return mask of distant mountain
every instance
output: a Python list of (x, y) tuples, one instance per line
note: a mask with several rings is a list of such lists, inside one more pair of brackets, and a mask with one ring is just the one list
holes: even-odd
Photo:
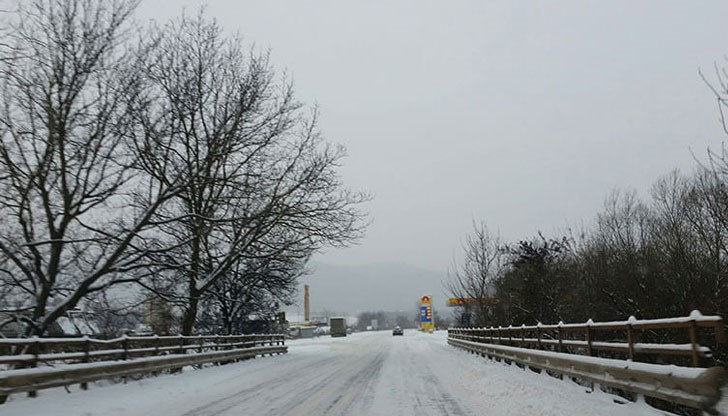
[(354, 314), (364, 311), (416, 311), (419, 299), (423, 295), (433, 296), (433, 306), (444, 313), (446, 294), (442, 286), (447, 277), (445, 272), (432, 271), (398, 263), (385, 263), (356, 266), (342, 266), (320, 263), (311, 263), (312, 273), (300, 279), (298, 304), (286, 308), (289, 313), (303, 315), (303, 284), (310, 285), (310, 299), (312, 313)]

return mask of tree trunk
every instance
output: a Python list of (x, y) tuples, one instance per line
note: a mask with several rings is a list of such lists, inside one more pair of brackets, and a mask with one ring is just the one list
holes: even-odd
[(198, 307), (199, 297), (196, 293), (195, 295), (190, 297), (188, 305), (184, 312), (181, 327), (181, 335), (188, 336), (193, 335), (194, 327), (196, 320), (197, 311)]

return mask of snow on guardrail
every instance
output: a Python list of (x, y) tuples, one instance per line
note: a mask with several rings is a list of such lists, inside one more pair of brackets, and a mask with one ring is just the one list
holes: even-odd
[(85, 389), (89, 381), (130, 375), (155, 373), (166, 370), (177, 370), (186, 366), (213, 363), (223, 363), (265, 355), (283, 354), (287, 352), (283, 334), (267, 335), (164, 337), (127, 337), (111, 340), (52, 338), (0, 339), (0, 351), (6, 350), (5, 355), (0, 355), (0, 363), (16, 367), (0, 371), (0, 403), (4, 402), (9, 394), (21, 392), (33, 392), (37, 390), (79, 383)]
[[(722, 318), (718, 316), (704, 316), (695, 310), (690, 316), (664, 319), (638, 320), (632, 317), (625, 321), (595, 323), (591, 321), (581, 324), (567, 324), (478, 328), (452, 328), (448, 330), (448, 343), (475, 353), (494, 358), (517, 362), (521, 365), (554, 372), (634, 393), (700, 409), (710, 409), (720, 400), (720, 387), (727, 373), (723, 367), (712, 364), (712, 348), (698, 344), (699, 337), (698, 330), (703, 329), (715, 338), (715, 347), (724, 348), (726, 341)], [(637, 342), (638, 333), (648, 330), (654, 332), (659, 329), (673, 331), (673, 336), (690, 342)], [(685, 365), (666, 365), (638, 362), (634, 360), (647, 355), (652, 358), (661, 357), (682, 356), (685, 363), (691, 363), (692, 367)], [(620, 332), (626, 339), (619, 340), (602, 340), (600, 336), (613, 337)], [(622, 354), (627, 359), (615, 359), (615, 354)], [(701, 364), (714, 365), (709, 368), (699, 368)], [(602, 351), (610, 357), (595, 356)], [(675, 330), (684, 330), (684, 334), (674, 334)]]

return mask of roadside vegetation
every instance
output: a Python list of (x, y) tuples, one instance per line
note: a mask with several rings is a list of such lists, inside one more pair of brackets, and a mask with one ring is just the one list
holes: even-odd
[[(554, 235), (542, 233), (514, 242), (505, 241), (484, 222), (474, 221), (472, 232), (464, 239), (462, 259), (453, 266), (447, 285), (452, 296), (472, 299), (463, 309), (461, 325), (486, 326), (546, 323), (622, 320), (630, 316), (645, 319), (688, 315), (693, 310), (724, 316), (728, 315), (728, 152), (723, 146), (718, 150), (709, 150), (704, 157), (696, 156), (696, 166), (692, 172), (671, 171), (655, 181), (648, 195), (642, 196), (630, 189), (617, 189), (606, 196), (603, 207), (591, 226)], [(724, 71), (718, 67), (714, 79), (702, 77), (715, 96), (724, 130), (728, 132), (724, 115), (728, 98), (728, 87)]]
[(296, 279), (305, 272), (308, 259), (322, 247), (350, 245), (361, 237), (366, 223), (358, 205), (370, 197), (347, 188), (338, 175), (345, 149), (325, 140), (317, 130), (317, 111), (297, 101), (290, 81), (270, 65), (268, 52), (246, 47), (238, 36), (228, 34), (203, 12), (145, 26), (134, 21), (134, 12), (140, 1), (62, 0), (15, 1), (16, 9), (4, 13), (0, 43), (0, 198), (0, 331), (21, 336), (46, 335), (57, 329), (57, 323), (73, 311), (89, 316), (109, 336), (142, 319), (157, 333), (239, 333), (249, 320), (270, 319), (295, 291)]

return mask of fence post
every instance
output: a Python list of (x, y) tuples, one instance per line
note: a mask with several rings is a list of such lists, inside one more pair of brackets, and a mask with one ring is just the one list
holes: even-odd
[(697, 321), (693, 318), (690, 322), (689, 332), (691, 345), (692, 349), (692, 363), (693, 367), (699, 367), (700, 362), (699, 357), (697, 337)]
[(537, 324), (537, 345), (539, 350), (541, 350), (543, 349), (542, 344), (542, 333), (541, 324), (539, 321)]
[(521, 329), (521, 342), (519, 346), (520, 347), (524, 347), (525, 345), (525, 324), (522, 324)]
[(559, 321), (558, 325), (557, 323), (558, 342), (558, 346), (559, 352), (563, 352), (563, 344), (562, 333), (561, 328), (563, 324), (563, 321)]
[[(41, 345), (39, 338), (35, 335), (33, 338), (33, 343), (31, 347), (33, 355), (33, 359), (31, 365), (32, 368), (36, 368), (38, 365), (38, 363)], [(37, 390), (33, 390), (28, 392), (28, 397), (37, 397)]]
[[(85, 363), (89, 363), (90, 361), (90, 346), (91, 342), (88, 336), (84, 336), (84, 355), (83, 362)], [(83, 390), (87, 390), (88, 388), (88, 383), (86, 382), (82, 382), (79, 387)]]
[(593, 356), (592, 341), (592, 329), (591, 327), (593, 323), (593, 319), (589, 319), (586, 324), (587, 326), (586, 331), (587, 351), (587, 355), (589, 356)]
[(124, 335), (122, 339), (122, 347), (123, 349), (122, 360), (127, 360), (128, 358), (129, 341), (127, 335)]
[[(128, 358), (129, 340), (127, 335), (125, 334), (122, 339), (122, 345), (123, 349), (122, 360), (127, 360)], [(127, 382), (127, 375), (123, 376), (123, 383), (126, 384)]]
[(627, 329), (628, 352), (628, 358), (632, 361), (634, 358), (634, 335), (633, 328), (631, 323), (636, 321), (635, 316), (630, 316), (628, 320)]

